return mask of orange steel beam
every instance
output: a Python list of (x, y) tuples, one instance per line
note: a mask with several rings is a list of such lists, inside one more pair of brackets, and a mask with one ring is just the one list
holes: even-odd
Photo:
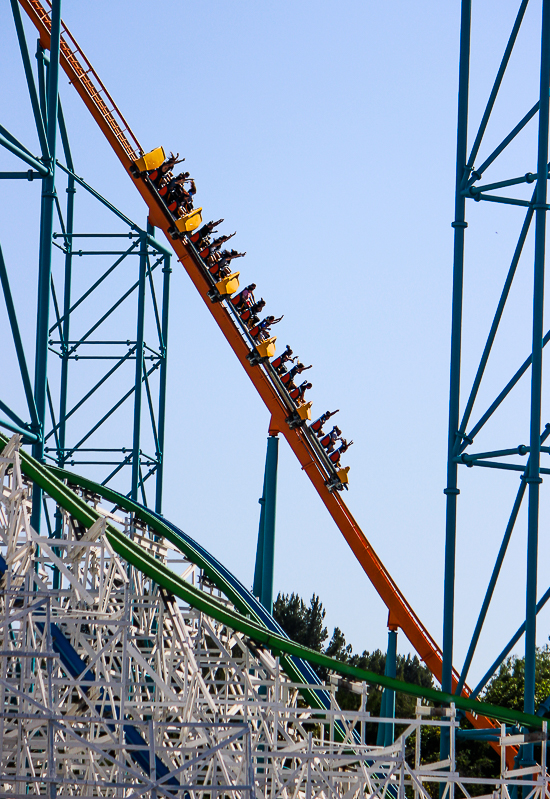
[[(389, 610), (392, 623), (400, 627), (418, 654), (436, 678), (441, 681), (442, 659), (441, 649), (419, 619), (358, 525), (338, 492), (328, 490), (326, 483), (326, 471), (300, 428), (290, 429), (286, 421), (288, 410), (266, 372), (261, 366), (251, 366), (246, 357), (250, 349), (223, 303), (212, 303), (206, 295), (211, 286), (193, 253), (181, 240), (172, 240), (167, 231), (170, 224), (156, 196), (143, 180), (134, 178), (130, 172), (130, 164), (144, 151), (89, 62), (64, 24), (62, 23), (61, 66), (104, 134), (148, 206), (150, 224), (163, 230), (179, 259), (271, 414), (270, 426), (283, 434), (369, 579)], [(39, 0), (18, 0), (38, 30), (41, 45), (49, 50), (50, 38), (50, 15)], [(470, 721), (477, 727), (496, 726), (489, 719), (468, 714)], [(453, 689), (457, 684), (459, 675), (455, 670), (453, 676)], [(470, 693), (470, 689), (465, 685), (462, 692), (467, 697)], [(509, 752), (513, 762), (514, 753)]]

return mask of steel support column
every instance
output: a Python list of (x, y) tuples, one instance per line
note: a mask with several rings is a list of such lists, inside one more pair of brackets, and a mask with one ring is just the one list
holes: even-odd
[(74, 196), (75, 192), (74, 181), (69, 177), (67, 208), (67, 231), (69, 235), (65, 242), (66, 251), (65, 258), (64, 289), (63, 320), (60, 331), (62, 357), (61, 363), (59, 423), (58, 433), (59, 443), (57, 462), (60, 467), (64, 467), (66, 442), (66, 425), (69, 359), (70, 321), (71, 292), (72, 272), (72, 241), (74, 210)]
[(254, 596), (260, 599), (262, 592), (263, 562), (264, 535), (265, 515), (265, 498), (266, 488), (265, 471), (264, 478), (262, 496), (259, 500), (260, 508), (260, 516), (258, 536), (253, 584), (253, 592)]
[[(169, 254), (165, 254), (163, 265), (163, 292), (161, 326), (161, 334), (162, 338), (160, 350), (162, 358), (160, 369), (159, 401), (158, 410), (158, 443), (157, 460), (155, 509), (157, 513), (162, 513), (162, 501), (163, 479), (165, 426), (166, 408), (167, 364), (168, 340), (169, 302), (171, 267)], [(151, 228), (151, 235), (154, 235), (154, 228)]]
[(142, 396), (144, 364), (143, 359), (144, 337), (145, 301), (147, 263), (147, 234), (142, 233), (140, 239), (139, 277), (138, 295), (137, 318), (136, 351), (135, 355), (136, 359), (134, 402), (134, 416), (131, 489), (130, 496), (132, 500), (138, 501), (138, 490), (141, 482), (140, 467), (140, 460), (141, 454), (140, 439)]
[[(467, 226), (465, 219), (465, 198), (462, 193), (468, 174), (467, 165), (467, 133), (469, 77), (471, 11), (471, 0), (462, 0), (461, 21), (456, 170), (454, 234), (453, 290), (452, 305), (450, 383), (447, 474), (446, 499), (446, 522), (444, 586), (442, 689), (448, 692), (452, 691), (453, 647), (456, 535), (457, 507), (457, 464), (455, 460), (456, 449), (460, 442), (457, 435), (459, 428), (462, 319), (464, 255), (464, 233)], [(441, 732), (441, 758), (447, 758), (449, 750), (449, 737)]]
[(261, 510), (254, 578), (253, 593), (257, 596), (264, 607), (271, 613), (273, 608), (273, 586), (276, 510), (278, 447), (279, 442), (277, 435), (270, 435), (268, 439), (264, 478), (263, 496), (260, 501)]
[[(525, 677), (524, 692), (524, 710), (534, 714), (536, 649), (537, 560), (538, 548), (540, 470), (540, 447), (542, 379), (543, 320), (545, 252), (547, 179), (548, 171), (550, 50), (550, 0), (543, 0), (542, 12), (541, 60), (538, 140), (537, 181), (535, 195), (535, 238), (531, 389), (530, 420), (530, 455), (526, 480), (528, 484), (527, 578), (526, 587)], [(525, 760), (532, 756), (532, 747), (528, 747), (531, 751), (523, 753)]]
[[(60, 329), (61, 368), (60, 383), (59, 414), (57, 465), (62, 469), (65, 465), (67, 418), (68, 379), (69, 363), (70, 319), (73, 257), (74, 203), (76, 190), (73, 176), (69, 174), (67, 190), (66, 220), (65, 229), (67, 234), (64, 241), (65, 251), (63, 309), (63, 319)], [(60, 103), (58, 117), (61, 139), (66, 160), (70, 168), (74, 169), (67, 134)], [(54, 537), (60, 538), (62, 534), (62, 517), (58, 507), (56, 508)], [(58, 568), (54, 567), (53, 583), (56, 590), (60, 584), (60, 576)]]
[[(50, 62), (48, 73), (47, 117), (46, 133), (49, 156), (47, 163), (50, 173), (42, 182), (39, 264), (37, 310), (37, 320), (34, 393), (40, 429), (36, 431), (39, 436), (39, 441), (33, 445), (33, 456), (42, 462), (44, 458), (44, 433), (47, 403), (47, 364), (49, 329), (49, 315), (53, 221), (55, 206), (55, 170), (57, 126), (60, 39), (61, 21), (61, 0), (52, 0), (51, 27)], [(42, 502), (42, 492), (35, 484), (33, 496), (32, 521), (35, 530), (39, 531)]]
[[(397, 654), (397, 628), (390, 628), (388, 631), (388, 644), (386, 657), (384, 674), (389, 677), (396, 678)], [(395, 718), (395, 692), (384, 688), (381, 704), (380, 716), (384, 718)], [(394, 724), (389, 723), (385, 724), (379, 724), (377, 735), (377, 745), (382, 746), (390, 746), (394, 740)]]
[[(67, 403), (68, 386), (70, 323), (73, 253), (74, 211), (74, 203), (76, 190), (74, 176), (70, 173), (68, 177), (66, 215), (64, 244), (65, 250), (64, 279), (63, 314), (60, 330), (61, 367), (59, 408), (58, 451), (57, 463), (62, 468), (65, 463)], [(71, 152), (61, 104), (59, 104), (58, 115), (59, 128), (66, 161), (70, 170), (74, 170)]]

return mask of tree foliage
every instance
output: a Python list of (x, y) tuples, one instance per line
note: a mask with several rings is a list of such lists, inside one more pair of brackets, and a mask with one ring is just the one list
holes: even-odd
[[(502, 663), (497, 673), (488, 684), (483, 695), (484, 701), (512, 709), (523, 710), (525, 674), (525, 658), (512, 655)], [(550, 650), (547, 646), (542, 648), (537, 648), (535, 659), (535, 708), (537, 708), (550, 697)]]
[(297, 594), (286, 595), (279, 593), (273, 608), (273, 615), (290, 638), (303, 645), (320, 652), (323, 651), (323, 644), (328, 636), (327, 628), (323, 626), (325, 611), (318, 596), (313, 594), (308, 608)]

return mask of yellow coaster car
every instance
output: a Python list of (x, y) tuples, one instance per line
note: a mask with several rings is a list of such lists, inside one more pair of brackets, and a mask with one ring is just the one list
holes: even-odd
[(305, 425), (306, 421), (311, 420), (311, 413), (312, 401), (308, 402), (304, 402), (295, 409), (286, 420), (291, 430)]
[(348, 475), (350, 468), (351, 467), (347, 466), (337, 471), (337, 475), (342, 485), (347, 486), (348, 482), (349, 482)]
[(303, 404), (297, 408), (297, 413), (301, 420), (306, 421), (311, 420), (311, 412), (312, 402), (308, 402)]
[(179, 233), (187, 233), (193, 231), (201, 225), (202, 221), (202, 207), (192, 211), (184, 216), (176, 220), (174, 225)]
[(145, 154), (140, 158), (133, 162), (133, 166), (136, 172), (140, 173), (151, 171), (160, 167), (166, 159), (165, 153), (162, 147), (158, 147), (152, 151)]
[(230, 295), (237, 291), (239, 287), (239, 277), (240, 273), (236, 272), (229, 275), (223, 278), (218, 282), (216, 284), (216, 288), (220, 296)]
[(348, 490), (348, 473), (350, 468), (351, 467), (347, 466), (343, 468), (338, 470), (335, 475), (328, 480), (325, 484), (330, 492), (336, 491), (343, 491), (344, 489)]
[(255, 348), (261, 358), (271, 358), (275, 355), (276, 349), (275, 345), (276, 337), (273, 337), (266, 340), (256, 344)]

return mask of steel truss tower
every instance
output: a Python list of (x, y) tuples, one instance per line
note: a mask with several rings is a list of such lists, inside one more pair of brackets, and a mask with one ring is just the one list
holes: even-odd
[[(455, 212), (451, 363), (448, 452), (444, 609), (443, 690), (451, 690), (455, 599), (455, 567), (460, 466), (518, 472), (521, 484), (510, 504), (509, 517), (463, 667), (457, 691), (465, 684), (523, 499), (528, 502), (527, 527), (525, 623), (516, 631), (510, 630), (510, 640), (472, 692), (477, 697), (506, 656), (525, 633), (525, 686), (524, 707), (527, 712), (535, 712), (536, 615), (550, 597), (550, 590), (541, 596), (537, 592), (539, 512), (542, 475), (550, 474), (550, 468), (541, 465), (541, 455), (550, 453), (544, 443), (550, 431), (542, 415), (543, 349), (550, 338), (543, 325), (548, 163), (550, 62), (550, 2), (532, 3), (522, 0), (481, 118), (469, 112), (470, 48), (472, 29), (472, 0), (462, 0), (461, 22)], [(478, 247), (468, 247), (467, 207), (478, 228), (490, 217), (490, 209), (509, 214), (503, 221), (517, 226), (517, 242), (512, 251), (498, 302), (472, 383), (467, 386), (461, 376), (465, 337), (476, 321), (476, 313), (463, 305), (464, 281), (472, 275), (472, 267), (483, 271), (488, 265)], [(521, 364), (506, 359), (507, 374), (495, 399), (486, 405), (483, 391), (487, 382), (488, 364), (492, 365), (505, 311), (509, 311), (513, 283), (530, 270), (531, 311), (523, 317), (530, 319), (531, 346)], [(518, 447), (505, 438), (494, 442), (484, 453), (475, 445), (489, 420), (497, 420), (523, 378), (530, 381), (528, 417), (529, 441)], [(537, 51), (538, 78), (530, 84), (522, 83), (525, 108), (507, 112), (507, 129), (502, 130), (502, 108), (497, 105), (518, 64), (517, 53), (522, 34), (529, 36), (530, 49)], [(486, 226), (485, 238), (495, 235), (494, 227)], [(509, 223), (511, 209), (515, 210), (514, 222)], [(524, 754), (524, 761), (531, 758), (533, 752)], [(488, 145), (492, 135), (497, 144)], [(534, 40), (533, 27), (538, 31)]]
[[(22, 344), (23, 338), (10, 286), (10, 276), (20, 264), (6, 263), (0, 249), (0, 276), (28, 409), (27, 419), (7, 401), (0, 403), (3, 427), (23, 434), (38, 460), (62, 466), (100, 466), (104, 484), (115, 484), (131, 497), (162, 510), (162, 500), (170, 275), (170, 252), (156, 240), (151, 225), (138, 226), (75, 173), (69, 134), (58, 93), (61, 0), (52, 3), (52, 42), (49, 56), (38, 42), (35, 76), (22, 22), (19, 2), (12, 0), (11, 5), (41, 152), (39, 159), (7, 129), (0, 125), (0, 144), (28, 166), (29, 170), (0, 172), (6, 188), (11, 180), (30, 181), (29, 192), (42, 188), (39, 243), (39, 264), (34, 378)], [(118, 233), (74, 228), (79, 194), (106, 211), (108, 230), (112, 230), (113, 220), (121, 227)], [(43, 510), (50, 533), (59, 534), (59, 520), (53, 519), (36, 491), (32, 522), (38, 530)], [(147, 490), (153, 482), (153, 497)]]

